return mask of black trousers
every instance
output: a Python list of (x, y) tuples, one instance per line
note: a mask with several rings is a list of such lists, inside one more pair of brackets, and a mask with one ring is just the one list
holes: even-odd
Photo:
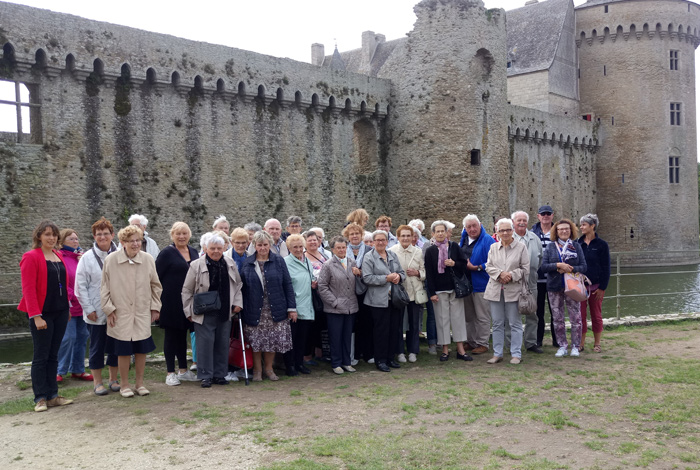
[(545, 301), (549, 307), (550, 317), (550, 331), (553, 344), (557, 344), (552, 317), (551, 306), (549, 302), (547, 294), (546, 283), (538, 282), (537, 285), (537, 314), (538, 318), (537, 337), (537, 345), (542, 347), (545, 328)]
[(175, 359), (177, 357), (179, 369), (187, 369), (187, 338), (189, 335), (189, 329), (164, 328), (164, 344), (163, 348), (167, 371), (168, 373), (175, 372)]
[(299, 319), (295, 322), (290, 322), (291, 332), (293, 345), (293, 349), (284, 353), (283, 355), (285, 367), (299, 367), (303, 365), (305, 352), (307, 352), (308, 339), (313, 327), (314, 321), (312, 320), (301, 320)]
[(37, 330), (33, 319), (29, 319), (30, 329), (33, 341), (33, 356), (31, 370), (32, 387), (35, 397), (34, 402), (36, 403), (42, 399), (50, 400), (58, 396), (58, 385), (56, 379), (58, 367), (58, 353), (69, 319), (69, 310), (55, 312), (43, 313), (42, 317), (47, 325), (47, 329)]
[(386, 363), (394, 358), (398, 345), (398, 337), (401, 327), (401, 310), (388, 306), (383, 308), (377, 307), (371, 307), (372, 317), (373, 321), (374, 357), (376, 364)]
[(351, 359), (350, 355), (353, 325), (355, 318), (355, 314), (341, 314), (327, 313), (327, 319), (331, 358), (331, 366), (334, 368), (342, 366), (351, 366)]
[(405, 354), (407, 347), (409, 355), (411, 353), (418, 355), (419, 351), (419, 336), (421, 325), (421, 315), (423, 311), (423, 305), (412, 301), (407, 305), (400, 321), (400, 330), (403, 330), (403, 315), (406, 315), (408, 320), (408, 330), (406, 333), (406, 347), (404, 344), (403, 331), (399, 331), (398, 344), (398, 354)]
[(374, 329), (371, 308), (363, 303), (364, 299), (364, 294), (357, 297), (359, 309), (355, 321), (355, 359), (363, 359), (366, 361), (374, 357)]

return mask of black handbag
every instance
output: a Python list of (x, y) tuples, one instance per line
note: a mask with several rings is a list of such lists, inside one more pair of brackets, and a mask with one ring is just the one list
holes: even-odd
[(406, 307), (410, 302), (410, 298), (406, 290), (403, 285), (399, 283), (400, 284), (391, 284), (391, 298), (393, 306), (398, 309), (402, 309)]
[(453, 282), (455, 293), (455, 298), (463, 298), (468, 296), (473, 292), (473, 288), (471, 282), (465, 273), (458, 275), (453, 268), (450, 267), (450, 271)]
[(210, 313), (218, 313), (221, 309), (221, 300), (218, 291), (207, 291), (209, 292), (198, 293), (194, 295), (193, 302), (193, 312), (197, 315), (202, 315)]
[(312, 302), (315, 313), (320, 314), (324, 311), (324, 307), (323, 302), (318, 291), (318, 289), (312, 289)]

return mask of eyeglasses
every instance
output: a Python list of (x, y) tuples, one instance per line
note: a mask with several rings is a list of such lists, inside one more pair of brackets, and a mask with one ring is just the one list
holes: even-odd
[(552, 214), (552, 212), (543, 212), (541, 213), (540, 214), (540, 215), (545, 216), (551, 216)]
[(138, 239), (136, 240), (130, 240), (126, 241), (126, 244), (142, 244), (142, 240)]
[(109, 236), (112, 234), (109, 232), (106, 232), (102, 233), (97, 233), (93, 236), (96, 238), (104, 238)]
[(570, 231), (570, 228), (568, 227), (564, 227), (566, 228), (557, 228), (557, 231), (561, 232), (565, 232)]
[(500, 233), (509, 233), (513, 231), (513, 229), (502, 229), (497, 231)]

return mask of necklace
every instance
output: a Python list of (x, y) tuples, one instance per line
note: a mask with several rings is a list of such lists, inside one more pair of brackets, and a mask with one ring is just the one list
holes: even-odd
[(56, 271), (57, 280), (59, 288), (59, 297), (62, 297), (62, 285), (60, 277), (60, 270), (57, 264), (58, 263), (60, 263), (60, 261), (56, 262), (52, 261), (50, 261), (51, 265)]

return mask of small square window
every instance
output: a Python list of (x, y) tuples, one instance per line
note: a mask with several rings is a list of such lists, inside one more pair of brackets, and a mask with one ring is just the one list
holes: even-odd
[(29, 85), (18, 81), (0, 80), (0, 140), (21, 143), (40, 143), (39, 131), (40, 125), (35, 129), (35, 125), (39, 123), (40, 104), (36, 103), (32, 95), (35, 85)]
[(480, 165), (480, 150), (478, 149), (472, 149), (470, 153), (470, 164), (473, 165)]

